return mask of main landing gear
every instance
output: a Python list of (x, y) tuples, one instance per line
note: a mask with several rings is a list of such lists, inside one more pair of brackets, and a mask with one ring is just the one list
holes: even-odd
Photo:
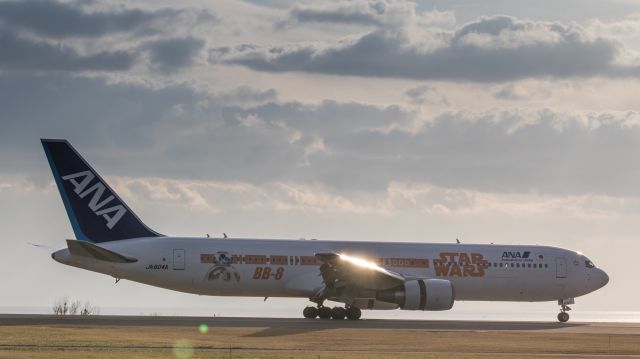
[(561, 306), (560, 312), (557, 317), (558, 321), (564, 323), (568, 321), (570, 317), (568, 313), (566, 313), (572, 309), (567, 305), (570, 304), (574, 304), (575, 302), (573, 298), (568, 298), (570, 299), (564, 299), (558, 300), (558, 304)]
[(331, 318), (339, 320), (345, 319), (345, 317), (350, 320), (356, 320), (360, 319), (361, 315), (361, 311), (359, 308), (351, 306), (346, 308), (342, 307), (334, 307), (332, 308), (321, 305), (317, 307), (309, 306), (304, 309), (303, 312), (304, 317), (308, 319), (314, 319), (318, 317), (322, 319), (329, 319)]

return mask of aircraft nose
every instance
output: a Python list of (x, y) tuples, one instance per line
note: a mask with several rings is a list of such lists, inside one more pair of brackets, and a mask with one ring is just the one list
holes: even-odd
[(593, 282), (597, 283), (597, 289), (604, 287), (609, 281), (609, 277), (606, 272), (600, 269), (596, 269), (596, 274), (594, 277), (595, 281)]
[(601, 270), (600, 269), (601, 274), (602, 286), (605, 286), (609, 281), (609, 277), (605, 271)]

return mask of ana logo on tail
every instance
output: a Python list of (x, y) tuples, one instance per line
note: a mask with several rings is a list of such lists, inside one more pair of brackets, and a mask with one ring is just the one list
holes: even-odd
[(65, 181), (69, 181), (74, 187), (74, 191), (80, 198), (84, 198), (93, 192), (91, 199), (88, 205), (91, 210), (98, 216), (102, 216), (107, 222), (107, 228), (112, 229), (127, 212), (124, 206), (121, 204), (105, 208), (115, 197), (109, 194), (106, 198), (102, 198), (106, 188), (104, 184), (99, 181), (89, 187), (95, 176), (91, 171), (83, 171), (67, 175), (61, 178)]

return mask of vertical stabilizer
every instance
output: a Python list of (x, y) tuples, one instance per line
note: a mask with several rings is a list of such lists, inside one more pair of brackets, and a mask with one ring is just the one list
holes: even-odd
[(96, 243), (142, 237), (157, 237), (161, 235), (147, 227), (99, 175), (78, 153), (66, 140), (42, 139), (41, 141), (55, 180), (77, 239)]

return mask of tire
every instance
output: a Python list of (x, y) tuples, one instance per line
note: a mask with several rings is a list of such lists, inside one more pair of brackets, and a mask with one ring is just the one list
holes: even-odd
[(315, 319), (318, 315), (318, 309), (315, 307), (309, 306), (303, 309), (303, 316), (308, 319)]
[(346, 309), (342, 307), (333, 307), (331, 311), (331, 317), (334, 319), (342, 320), (345, 318), (346, 314)]
[(323, 306), (318, 309), (318, 316), (322, 319), (330, 319), (331, 317), (331, 312), (332, 312), (331, 308)]
[(569, 314), (565, 312), (562, 312), (558, 314), (558, 320), (563, 323), (567, 322), (569, 319)]
[(361, 315), (361, 311), (359, 308), (355, 307), (350, 307), (346, 309), (346, 317), (350, 320), (356, 320), (360, 319)]

